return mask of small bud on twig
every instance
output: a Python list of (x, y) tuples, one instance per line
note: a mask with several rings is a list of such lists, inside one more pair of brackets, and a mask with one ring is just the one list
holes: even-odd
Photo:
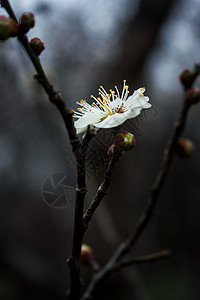
[(115, 148), (119, 151), (129, 151), (133, 149), (135, 145), (136, 141), (134, 135), (130, 133), (127, 131), (123, 131), (121, 132), (115, 136), (114, 141)]
[(0, 40), (3, 41), (4, 41), (11, 37), (15, 37), (17, 35), (19, 28), (18, 24), (16, 24), (14, 20), (5, 16), (1, 15), (0, 18)]
[(193, 71), (189, 69), (183, 69), (179, 76), (179, 79), (182, 84), (185, 88), (186, 89), (187, 89), (191, 87), (196, 77)]
[(29, 12), (24, 12), (26, 13), (23, 13), (20, 19), (20, 29), (21, 33), (26, 34), (30, 29), (34, 27), (35, 23), (35, 21), (33, 13)]
[(81, 263), (86, 264), (90, 264), (90, 263), (93, 258), (93, 252), (91, 247), (85, 244), (82, 244), (81, 251)]
[(36, 55), (39, 56), (44, 49), (45, 49), (44, 44), (39, 38), (33, 38), (32, 40), (31, 38), (30, 45)]
[(195, 148), (194, 144), (188, 139), (184, 138), (180, 138), (177, 145), (176, 150), (176, 154), (181, 158), (188, 158), (192, 156), (194, 152)]
[(200, 90), (197, 88), (191, 88), (187, 91), (186, 95), (185, 100), (188, 104), (192, 105), (196, 104), (200, 102)]

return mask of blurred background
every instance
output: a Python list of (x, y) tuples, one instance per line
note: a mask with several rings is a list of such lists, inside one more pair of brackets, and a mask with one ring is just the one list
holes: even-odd
[[(121, 90), (124, 78), (132, 91), (145, 85), (147, 94), (153, 107), (144, 112), (136, 119), (127, 121), (122, 127), (135, 134), (137, 146), (121, 160), (115, 168), (109, 193), (98, 210), (85, 237), (85, 242), (93, 248), (96, 260), (103, 266), (119, 243), (129, 236), (146, 205), (150, 189), (158, 170), (165, 146), (181, 107), (184, 93), (177, 76), (184, 67), (193, 68), (194, 62), (199, 62), (200, 36), (200, 2), (196, 0), (72, 0), (43, 1), (19, 0), (11, 2), (18, 17), (25, 11), (31, 11), (35, 14), (36, 27), (28, 33), (29, 38), (40, 37), (45, 44), (46, 49), (41, 56), (41, 60), (48, 75), (57, 90), (61, 91), (69, 108), (76, 109), (76, 102), (83, 98), (89, 100), (91, 94), (97, 95), (97, 90), (101, 84), (108, 90), (116, 85)], [(66, 299), (65, 293), (69, 285), (69, 273), (66, 261), (71, 251), (76, 168), (63, 122), (55, 107), (49, 104), (48, 100), (42, 89), (33, 79), (34, 69), (15, 38), (0, 44), (0, 186), (1, 190), (0, 213), (0, 299)], [(111, 277), (96, 299), (175, 300), (200, 299), (199, 275), (200, 259), (200, 227), (199, 223), (200, 209), (200, 162), (199, 158), (200, 142), (200, 106), (194, 106), (191, 110), (184, 136), (191, 139), (196, 145), (196, 150), (192, 158), (185, 160), (175, 158), (152, 220), (130, 255), (142, 255), (165, 249), (171, 249), (173, 255), (169, 259), (149, 264), (132, 266)], [(89, 189), (86, 199), (86, 207), (89, 205), (102, 178), (108, 161), (106, 153), (113, 137), (110, 130), (100, 131), (88, 148), (87, 181)], [(59, 203), (50, 198), (43, 192), (51, 190), (51, 178), (57, 184), (62, 177), (71, 194)], [(84, 266), (82, 272), (85, 284), (89, 280), (90, 270)], [(5, 14), (2, 8), (0, 14)], [(57, 188), (56, 193), (62, 192)]]

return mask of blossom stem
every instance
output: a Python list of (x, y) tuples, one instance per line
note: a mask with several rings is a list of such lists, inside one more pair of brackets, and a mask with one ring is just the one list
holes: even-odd
[(137, 224), (133, 233), (125, 242), (121, 243), (110, 259), (100, 271), (93, 275), (93, 276), (88, 287), (84, 293), (83, 300), (87, 300), (91, 299), (96, 293), (99, 289), (104, 280), (114, 272), (120, 269), (120, 261), (130, 250), (134, 246), (136, 242), (143, 232), (147, 225), (151, 219), (161, 191), (170, 167), (171, 163), (173, 159), (177, 143), (180, 136), (184, 130), (189, 110), (191, 106), (184, 101), (180, 115), (177, 122), (175, 123), (171, 138), (170, 139), (164, 152), (162, 163), (157, 175), (154, 183), (152, 186), (150, 197), (145, 211), (142, 215)]
[(101, 184), (98, 189), (95, 197), (90, 206), (86, 211), (84, 214), (83, 218), (84, 226), (84, 232), (87, 230), (89, 223), (91, 220), (96, 210), (105, 196), (107, 195), (109, 186), (110, 186), (111, 180), (111, 176), (115, 165), (118, 160), (120, 153), (119, 153), (116, 151), (114, 151), (114, 153), (111, 158), (108, 165), (106, 172), (105, 170), (104, 178), (103, 182)]

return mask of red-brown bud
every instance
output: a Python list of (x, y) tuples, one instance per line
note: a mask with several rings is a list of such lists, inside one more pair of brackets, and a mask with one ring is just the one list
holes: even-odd
[(3, 41), (7, 40), (9, 37), (13, 37), (17, 35), (19, 28), (18, 24), (11, 18), (9, 18), (5, 16), (1, 15), (0, 18), (0, 40)]
[(195, 148), (194, 144), (188, 139), (184, 138), (180, 138), (177, 145), (176, 150), (176, 154), (181, 158), (188, 158), (192, 156), (194, 152)]
[(186, 94), (185, 100), (188, 104), (192, 105), (196, 104), (200, 102), (200, 90), (197, 88), (192, 88), (188, 90)]
[(119, 151), (128, 151), (133, 149), (135, 145), (136, 141), (134, 135), (130, 133), (127, 131), (123, 131), (121, 132), (115, 136), (114, 141), (115, 148)]
[(45, 49), (44, 44), (39, 38), (33, 38), (32, 40), (31, 38), (30, 45), (36, 55), (39, 56), (44, 49)]
[(93, 258), (93, 252), (91, 247), (85, 244), (83, 244), (81, 248), (81, 263), (86, 264), (90, 263)]
[(185, 88), (186, 89), (190, 88), (192, 85), (196, 77), (193, 71), (189, 69), (183, 69), (179, 76), (180, 81)]
[(25, 34), (26, 33), (32, 28), (34, 27), (35, 23), (34, 14), (30, 12), (27, 12), (23, 13), (20, 19), (20, 29), (21, 33)]

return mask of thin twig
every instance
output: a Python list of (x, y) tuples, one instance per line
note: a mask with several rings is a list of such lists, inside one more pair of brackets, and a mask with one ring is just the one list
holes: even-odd
[(132, 235), (123, 244), (122, 242), (110, 259), (101, 270), (94, 275), (91, 280), (89, 285), (84, 294), (83, 299), (86, 300), (92, 299), (94, 295), (98, 290), (102, 283), (107, 277), (113, 273), (113, 266), (117, 264), (130, 250), (135, 244), (137, 240), (140, 236), (146, 227), (150, 220), (152, 216), (157, 202), (164, 183), (174, 156), (175, 151), (178, 140), (184, 129), (187, 118), (188, 113), (190, 106), (184, 101), (180, 116), (174, 126), (172, 135), (164, 152), (162, 163), (157, 176), (151, 190), (151, 194), (145, 211), (142, 215), (138, 222)]
[(112, 266), (111, 271), (112, 273), (122, 269), (122, 268), (133, 265), (134, 264), (146, 263), (150, 263), (158, 260), (167, 258), (171, 255), (171, 251), (167, 250), (164, 250), (162, 251), (147, 255), (135, 257), (135, 258), (124, 261), (122, 261)]
[(103, 182), (101, 184), (98, 189), (94, 199), (89, 207), (84, 214), (83, 218), (84, 226), (84, 232), (87, 230), (89, 223), (91, 220), (97, 208), (100, 204), (104, 197), (107, 195), (109, 186), (110, 186), (111, 180), (111, 176), (115, 165), (119, 158), (120, 153), (118, 151), (114, 151), (114, 153), (111, 158), (108, 165), (106, 172), (105, 170), (104, 178)]

